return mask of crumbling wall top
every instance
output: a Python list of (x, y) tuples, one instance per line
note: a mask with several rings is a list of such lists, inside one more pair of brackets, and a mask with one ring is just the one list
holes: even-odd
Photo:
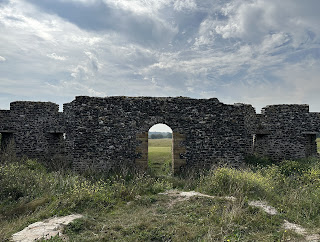
[(45, 112), (54, 113), (58, 113), (59, 111), (59, 105), (51, 102), (40, 102), (22, 101), (18, 101), (10, 103), (10, 111), (17, 112), (24, 112), (28, 110), (32, 110), (32, 112), (41, 113), (45, 111)]
[(308, 113), (309, 111), (309, 105), (305, 104), (282, 104), (280, 105), (267, 105), (266, 107), (262, 108), (261, 114), (272, 114), (289, 113)]

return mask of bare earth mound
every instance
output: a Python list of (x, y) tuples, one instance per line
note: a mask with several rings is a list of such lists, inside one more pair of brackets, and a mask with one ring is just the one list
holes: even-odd
[(21, 231), (13, 235), (12, 240), (16, 242), (28, 242), (35, 241), (41, 239), (49, 239), (57, 235), (61, 236), (62, 234), (62, 230), (64, 226), (72, 222), (74, 220), (82, 217), (84, 216), (77, 214), (73, 214), (75, 215), (70, 215), (62, 217), (55, 217), (39, 222), (34, 223), (30, 225)]

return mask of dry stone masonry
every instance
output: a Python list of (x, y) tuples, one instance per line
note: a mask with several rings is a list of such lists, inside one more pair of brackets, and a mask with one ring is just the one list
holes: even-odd
[(78, 171), (84, 171), (88, 169), (103, 171), (125, 167), (138, 167), (144, 169), (148, 166), (148, 130), (154, 125), (160, 123), (167, 124), (173, 131), (173, 169), (174, 173), (198, 167), (209, 167), (216, 162), (225, 162), (237, 166), (243, 162), (246, 156), (254, 154), (269, 157), (276, 161), (284, 159), (294, 159), (317, 155), (316, 135), (320, 130), (320, 113), (310, 113), (308, 105), (274, 105), (265, 107), (261, 114), (257, 114), (251, 105), (241, 104), (227, 105), (220, 102), (217, 98), (207, 99), (194, 99), (182, 97), (109, 97), (103, 98), (78, 96), (75, 100), (63, 105), (63, 112), (59, 112), (57, 104), (46, 102), (12, 102), (9, 110), (0, 110), (1, 151), (5, 150), (6, 146), (13, 140), (17, 156), (24, 156), (50, 162), (58, 158), (72, 163), (73, 168)]

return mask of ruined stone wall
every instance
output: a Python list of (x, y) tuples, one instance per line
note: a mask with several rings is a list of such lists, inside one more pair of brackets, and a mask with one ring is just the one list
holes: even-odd
[(173, 131), (173, 139), (178, 141), (173, 148), (180, 151), (175, 153), (176, 162), (186, 166), (198, 166), (209, 165), (222, 160), (227, 161), (236, 165), (243, 161), (245, 155), (252, 150), (252, 133), (245, 124), (254, 122), (254, 109), (249, 105), (226, 105), (221, 103), (216, 99), (164, 98), (140, 97), (136, 98), (122, 97), (95, 98), (85, 97), (77, 97), (73, 102), (64, 105), (64, 113), (68, 121), (66, 126), (67, 138), (73, 140), (73, 153), (75, 169), (83, 170), (89, 167), (96, 169), (109, 169), (115, 166), (130, 165), (135, 165), (135, 161), (139, 160), (141, 164), (146, 161), (146, 146), (147, 132), (154, 124), (161, 123), (167, 124)]
[(315, 113), (309, 113), (309, 105), (272, 105), (264, 108), (261, 114), (257, 116), (257, 129), (255, 133), (254, 150), (255, 153), (272, 158), (273, 160), (278, 161), (285, 159), (297, 159), (317, 155), (316, 134), (320, 131), (319, 126), (319, 114)]
[(61, 132), (63, 132), (64, 126), (64, 119), (63, 114), (59, 113), (58, 110), (59, 106), (56, 104), (48, 102), (14, 102), (10, 104), (10, 111), (1, 111), (0, 113), (6, 114), (5, 120), (0, 120), (0, 131), (3, 137), (10, 133), (10, 137), (15, 142), (15, 150), (18, 156), (26, 156), (32, 158), (37, 158), (40, 160), (47, 160), (52, 158), (59, 153), (64, 154), (63, 150), (64, 142), (60, 138), (59, 142), (57, 136), (61, 136)]
[(10, 110), (0, 110), (0, 132), (1, 136), (0, 147), (0, 155), (2, 154), (5, 149), (7, 149), (8, 146), (13, 136), (12, 135), (12, 126), (10, 126), (12, 122), (11, 123), (10, 116)]
[(241, 164), (247, 155), (256, 154), (270, 157), (275, 160), (302, 158), (317, 155), (315, 139), (316, 133), (320, 131), (320, 113), (309, 113), (309, 105), (274, 105), (264, 108), (261, 114), (257, 114), (251, 105), (240, 104), (228, 105), (222, 103), (217, 99), (194, 99), (182, 97), (173, 98), (169, 97), (158, 98), (152, 97), (112, 97), (100, 98), (79, 96), (73, 101), (64, 105), (63, 113), (58, 112), (58, 105), (46, 102), (12, 102), (9, 110), (0, 110), (0, 132), (7, 141), (10, 137), (14, 140), (18, 156), (26, 156), (49, 162), (58, 156), (68, 162), (72, 162), (73, 168), (78, 171), (90, 169), (105, 171), (116, 168), (136, 166), (146, 168), (148, 163), (148, 130), (154, 125), (160, 123), (167, 124), (173, 131), (173, 172), (178, 172), (182, 169), (192, 169), (198, 167), (209, 167), (216, 162), (224, 162), (237, 166)]

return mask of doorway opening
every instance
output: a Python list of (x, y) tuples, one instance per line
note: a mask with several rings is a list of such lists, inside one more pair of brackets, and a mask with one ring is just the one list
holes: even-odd
[(172, 129), (165, 124), (160, 123), (153, 126), (149, 129), (148, 136), (148, 165), (149, 169), (153, 175), (158, 176), (171, 176), (173, 173), (173, 168), (172, 161), (173, 163), (172, 136)]
[(305, 140), (304, 144), (305, 146), (305, 156), (307, 157), (314, 156), (318, 155), (319, 149), (317, 136), (317, 132), (304, 132)]
[(8, 148), (9, 147), (11, 142), (12, 142), (13, 137), (13, 133), (11, 132), (4, 132), (6, 131), (2, 132), (1, 130), (0, 137), (0, 151), (5, 152)]
[(13, 137), (13, 132), (7, 131), (0, 131), (0, 160), (5, 159), (8, 161), (10, 160), (14, 160), (15, 158), (15, 147)]

